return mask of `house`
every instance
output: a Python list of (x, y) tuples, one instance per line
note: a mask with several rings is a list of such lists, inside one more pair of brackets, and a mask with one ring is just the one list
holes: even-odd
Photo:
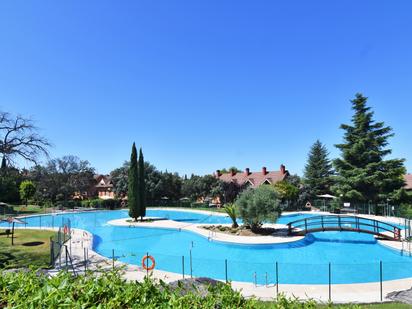
[(408, 191), (412, 191), (412, 174), (407, 174), (405, 175), (404, 176), (405, 184), (404, 189)]
[(94, 195), (101, 199), (113, 199), (115, 196), (113, 190), (113, 183), (110, 175), (96, 175), (95, 177), (96, 185), (93, 187)]
[(261, 171), (257, 172), (250, 172), (250, 168), (246, 168), (244, 172), (237, 173), (234, 171), (227, 173), (221, 173), (218, 169), (214, 175), (219, 179), (225, 182), (230, 183), (232, 182), (240, 186), (249, 186), (255, 188), (263, 184), (274, 184), (285, 179), (289, 176), (289, 172), (287, 171), (285, 166), (282, 164), (279, 171), (268, 171), (266, 167), (262, 167)]

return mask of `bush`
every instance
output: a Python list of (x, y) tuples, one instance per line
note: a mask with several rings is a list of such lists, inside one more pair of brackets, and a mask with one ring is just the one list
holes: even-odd
[(97, 199), (91, 199), (93, 200), (89, 200), (89, 207), (96, 208), (97, 208), (101, 205), (101, 201), (103, 200)]
[(86, 207), (84, 208), (90, 207), (90, 200), (88, 199), (84, 199), (86, 200), (82, 200), (81, 203), (81, 207)]
[(263, 222), (267, 221), (275, 223), (281, 212), (281, 202), (274, 188), (268, 185), (262, 185), (255, 189), (249, 188), (241, 193), (235, 203), (241, 217), (245, 225), (250, 226), (251, 230), (255, 231), (261, 226)]
[(103, 208), (107, 208), (112, 210), (116, 208), (119, 208), (121, 203), (120, 203), (121, 201), (117, 199), (106, 199), (101, 201), (101, 205)]
[(256, 301), (243, 298), (240, 293), (232, 290), (230, 286), (222, 283), (209, 286), (206, 295), (185, 290), (179, 285), (174, 290), (162, 282), (158, 284), (148, 278), (141, 282), (127, 282), (121, 278), (118, 272), (104, 272), (96, 278), (91, 273), (75, 277), (63, 272), (51, 277), (33, 272), (0, 273), (0, 304), (12, 308), (16, 307), (25, 308), (29, 305), (33, 308), (58, 308), (62, 307), (73, 308), (93, 308), (97, 306), (103, 308), (252, 308)]

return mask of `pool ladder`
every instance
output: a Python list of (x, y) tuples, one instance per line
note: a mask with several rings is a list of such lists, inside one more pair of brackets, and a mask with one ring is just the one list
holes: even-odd
[(212, 241), (215, 236), (216, 236), (216, 232), (214, 231), (209, 231), (208, 236), (208, 240), (211, 241)]
[(411, 247), (411, 243), (410, 241), (402, 240), (402, 248), (401, 252), (402, 254), (406, 253), (404, 254), (409, 254), (410, 257), (412, 254)]

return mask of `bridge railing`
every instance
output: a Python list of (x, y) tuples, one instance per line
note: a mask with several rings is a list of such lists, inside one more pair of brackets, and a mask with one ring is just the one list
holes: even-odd
[(341, 215), (322, 215), (298, 220), (288, 223), (288, 228), (289, 234), (298, 233), (306, 234), (312, 232), (333, 230), (350, 231), (355, 231), (378, 235), (385, 235), (382, 233), (389, 233), (390, 236), (386, 235), (384, 236), (398, 240), (401, 238), (399, 226), (393, 224), (372, 219), (355, 216)]

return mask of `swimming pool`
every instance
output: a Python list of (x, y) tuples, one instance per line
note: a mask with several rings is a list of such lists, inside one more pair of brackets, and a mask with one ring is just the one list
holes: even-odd
[[(156, 259), (156, 269), (180, 273), (184, 270), (186, 275), (205, 276), (224, 280), (226, 276), (225, 260), (227, 263), (227, 275), (229, 280), (261, 283), (274, 283), (276, 279), (276, 264), (279, 284), (327, 284), (329, 279), (329, 262), (331, 266), (332, 284), (349, 283), (376, 282), (380, 277), (380, 260), (383, 266), (383, 280), (391, 280), (412, 277), (412, 258), (380, 245), (372, 235), (349, 232), (326, 232), (309, 234), (302, 240), (284, 244), (262, 245), (233, 244), (210, 241), (206, 238), (190, 231), (158, 228), (111, 226), (107, 221), (129, 217), (126, 210), (117, 210), (29, 217), (25, 219), (27, 226), (40, 226), (45, 227), (58, 226), (64, 219), (69, 218), (73, 227), (87, 230), (94, 235), (93, 249), (100, 254), (110, 258), (114, 249), (116, 258), (124, 262), (140, 266), (142, 256), (148, 253)], [(146, 216), (167, 218), (187, 224), (202, 223), (231, 223), (230, 217), (172, 210), (149, 209)], [(283, 224), (313, 215), (309, 214), (282, 215), (278, 222)], [(7, 226), (3, 222), (0, 226)]]

